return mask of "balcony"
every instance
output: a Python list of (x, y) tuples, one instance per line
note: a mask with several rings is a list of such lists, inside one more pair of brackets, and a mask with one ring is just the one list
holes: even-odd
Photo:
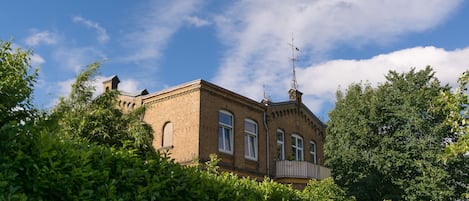
[(331, 169), (318, 165), (305, 161), (292, 161), (284, 160), (282, 161), (276, 161), (276, 178), (297, 178), (316, 179), (321, 180), (331, 176)]

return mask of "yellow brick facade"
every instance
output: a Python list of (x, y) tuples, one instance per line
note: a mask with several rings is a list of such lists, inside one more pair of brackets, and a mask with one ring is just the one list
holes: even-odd
[[(304, 185), (310, 177), (302, 178), (302, 174), (297, 178), (276, 178), (277, 149), (277, 130), (281, 129), (284, 133), (284, 144), (285, 160), (292, 155), (291, 137), (293, 133), (303, 138), (303, 153), (305, 162), (310, 160), (309, 142), (313, 140), (316, 145), (316, 161), (318, 166), (322, 166), (324, 159), (323, 147), (325, 136), (325, 126), (301, 101), (301, 92), (295, 90), (290, 92), (290, 100), (278, 103), (267, 101), (258, 102), (203, 80), (197, 80), (158, 92), (148, 94), (146, 90), (133, 95), (122, 93), (119, 97), (119, 106), (125, 111), (131, 110), (142, 105), (147, 107), (143, 120), (152, 126), (154, 133), (153, 147), (157, 150), (170, 152), (170, 157), (183, 164), (188, 164), (197, 160), (201, 162), (209, 160), (209, 154), (216, 154), (221, 160), (219, 165), (221, 170), (234, 172), (241, 176), (247, 176), (261, 180), (265, 176), (275, 178), (280, 182), (285, 181), (294, 181), (294, 184)], [(219, 114), (221, 110), (232, 115), (233, 121), (233, 142), (232, 153), (219, 152)], [(244, 122), (247, 121), (257, 124), (257, 160), (245, 156), (246, 141)], [(115, 76), (103, 83), (104, 89), (117, 89), (119, 79)], [(164, 136), (164, 132), (171, 133), (171, 137)]]

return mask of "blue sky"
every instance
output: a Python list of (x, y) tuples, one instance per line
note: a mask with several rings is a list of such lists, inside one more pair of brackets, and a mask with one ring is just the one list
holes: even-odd
[(41, 69), (35, 93), (35, 104), (46, 109), (54, 105), (58, 97), (67, 95), (74, 78), (87, 64), (100, 60), (105, 60), (96, 81), (97, 89), (101, 90), (100, 82), (106, 77), (116, 74), (121, 78), (121, 89), (130, 92), (145, 88), (152, 92), (197, 79), (204, 79), (253, 99), (260, 100), (265, 92), (273, 101), (286, 101), (292, 75), (290, 62), (291, 50), (288, 44), (294, 36), (294, 44), (299, 48), (297, 71), (299, 88), (304, 94), (304, 101), (321, 119), (327, 119), (327, 113), (333, 106), (336, 89), (345, 89), (350, 83), (364, 81), (375, 84), (383, 81), (388, 70), (407, 71), (412, 67), (420, 69), (428, 65), (433, 66), (439, 79), (444, 83), (454, 84), (459, 74), (469, 68), (469, 2), (461, 0), (355, 0), (229, 1), (207, 0), (141, 1), (62, 1), (56, 0), (44, 1), (4, 0), (0, 17), (0, 40), (12, 40), (16, 47), (34, 49), (33, 64)]

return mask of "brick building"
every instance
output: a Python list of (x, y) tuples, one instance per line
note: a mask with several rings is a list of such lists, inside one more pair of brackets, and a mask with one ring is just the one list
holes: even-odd
[[(203, 80), (196, 80), (187, 83), (150, 94), (145, 90), (132, 94), (121, 92), (119, 99), (119, 106), (125, 111), (144, 105), (147, 107), (143, 120), (151, 125), (154, 131), (153, 145), (156, 150), (169, 151), (171, 157), (181, 164), (188, 164), (198, 160), (202, 162), (209, 160), (209, 154), (216, 154), (221, 160), (219, 164), (221, 170), (233, 172), (241, 176), (247, 176), (261, 180), (264, 176), (268, 176), (282, 183), (291, 183), (300, 188), (312, 178), (321, 179), (330, 176), (330, 170), (322, 166), (324, 159), (323, 146), (325, 138), (325, 125), (303, 104), (301, 99), (302, 93), (294, 88), (289, 91), (290, 100), (283, 102), (272, 102), (265, 100), (258, 102)], [(115, 76), (103, 82), (104, 90), (118, 89), (119, 78)]]

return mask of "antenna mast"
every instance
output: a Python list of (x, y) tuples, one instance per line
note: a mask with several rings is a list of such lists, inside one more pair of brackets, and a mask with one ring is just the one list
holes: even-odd
[[(297, 60), (299, 49), (299, 48), (294, 45), (294, 41), (293, 34), (292, 32), (292, 42), (288, 44), (291, 46), (292, 53), (292, 57), (290, 59), (292, 63), (292, 75), (291, 88), (295, 90), (299, 89), (298, 88), (298, 86), (296, 78), (296, 73), (295, 64), (298, 59)], [(297, 53), (295, 56), (295, 52)]]

